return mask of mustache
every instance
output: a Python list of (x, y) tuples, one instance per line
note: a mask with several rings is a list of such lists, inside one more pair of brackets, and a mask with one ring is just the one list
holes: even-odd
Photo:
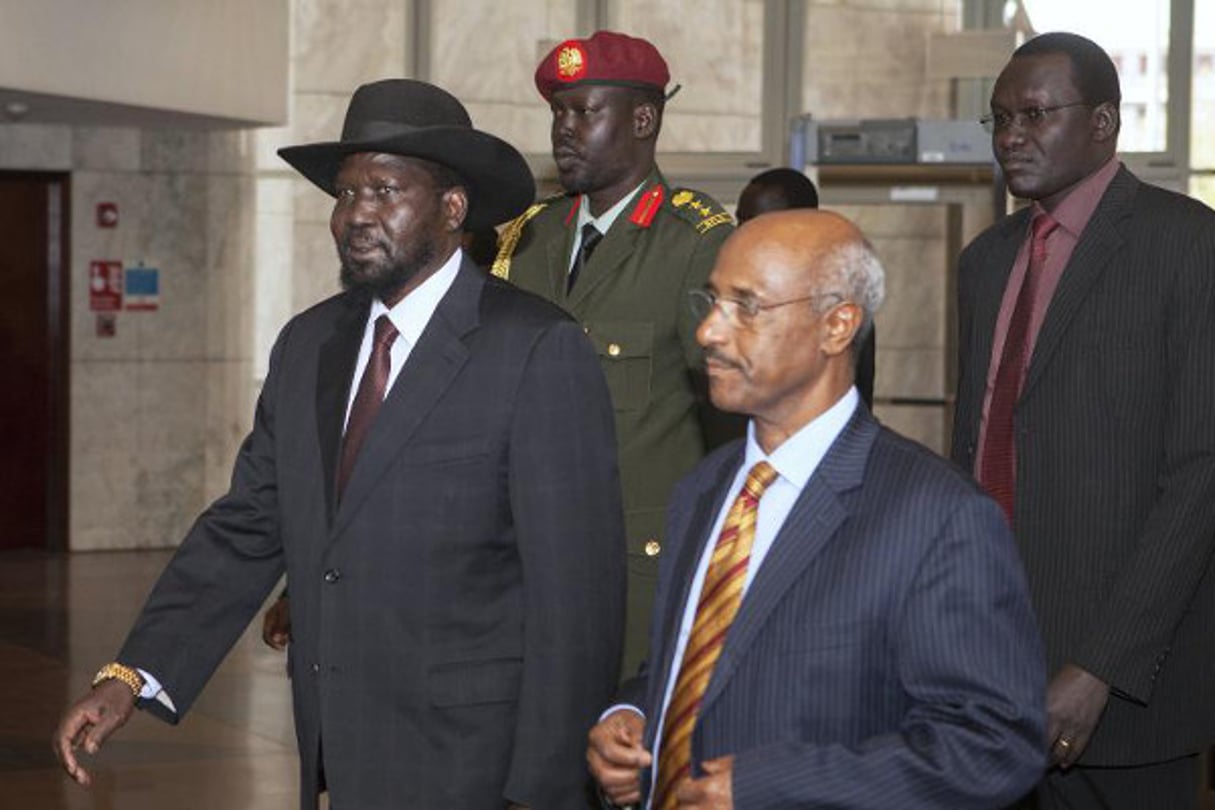
[(710, 361), (718, 365), (725, 366), (737, 369), (741, 367), (740, 363), (735, 360), (728, 357), (715, 347), (702, 348), (702, 358), (707, 363)]
[(553, 141), (552, 148), (554, 155), (567, 155), (580, 158), (581, 154), (574, 140), (568, 137), (560, 137)]
[(368, 229), (359, 227), (351, 227), (342, 232), (337, 242), (339, 250), (348, 251), (354, 248), (362, 248), (372, 246), (387, 247), (385, 241), (374, 234)]
[(1010, 151), (1000, 151), (997, 156), (1002, 162), (1015, 163), (1027, 163), (1031, 161), (1032, 157), (1024, 152)]

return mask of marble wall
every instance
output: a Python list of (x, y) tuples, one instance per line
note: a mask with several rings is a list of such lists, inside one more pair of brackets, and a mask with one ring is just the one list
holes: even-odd
[[(948, 410), (943, 403), (948, 394), (946, 316), (948, 266), (958, 245), (948, 245), (945, 205), (835, 205), (838, 211), (856, 220), (877, 248), (887, 274), (887, 301), (876, 318), (877, 338), (875, 412), (884, 423), (940, 452), (946, 450)], [(952, 117), (952, 99), (949, 81), (925, 78), (928, 34), (960, 28), (960, 3), (937, 0), (825, 0), (808, 4), (805, 17), (802, 109), (819, 120), (914, 117), (932, 119)], [(832, 188), (822, 188), (824, 205), (831, 208)]]
[[(204, 504), (225, 485), (231, 458), (246, 428), (253, 395), (251, 356), (251, 259), (253, 202), (249, 134), (5, 124), (0, 127), (0, 168), (70, 172), (71, 210), (69, 285), (70, 407), (69, 547), (75, 549), (154, 547), (175, 544)], [(160, 305), (156, 312), (118, 312), (115, 336), (98, 337), (95, 313), (88, 309), (87, 271), (91, 259), (121, 260), (126, 266), (143, 265), (160, 269)], [(95, 226), (94, 207), (103, 201), (119, 205), (119, 227), (104, 230)]]
[(945, 205), (922, 205), (914, 206), (875, 204), (828, 206), (855, 221), (871, 241), (882, 262), (886, 277), (886, 302), (875, 317), (876, 336), (875, 413), (885, 424), (939, 451), (946, 446), (945, 407), (934, 403), (945, 398), (946, 383), (947, 217)]
[[(403, 0), (292, 0), (291, 87), (288, 123), (259, 131), (201, 132), (0, 124), (0, 168), (71, 172), (71, 370), (70, 547), (76, 550), (166, 546), (177, 542), (201, 508), (225, 489), (232, 459), (247, 428), (271, 343), (288, 316), (337, 290), (335, 257), (328, 229), (330, 199), (284, 165), (274, 151), (284, 145), (337, 138), (350, 90), (360, 82), (411, 72), (411, 5)], [(759, 144), (764, 2), (760, 0), (683, 0), (659, 3), (622, 0), (606, 4), (609, 25), (647, 36), (659, 44), (683, 89), (669, 108), (661, 146), (666, 151), (753, 151)], [(949, 87), (922, 78), (926, 33), (957, 28), (956, 0), (807, 0), (803, 74), (803, 106), (818, 117), (947, 115)], [(536, 61), (551, 45), (576, 32), (575, 4), (558, 0), (449, 0), (429, 3), (428, 76), (465, 100), (477, 125), (509, 138), (526, 152), (547, 153), (548, 115), (531, 82)], [(880, 319), (879, 392), (938, 392), (942, 372), (944, 235), (940, 209), (847, 208), (878, 241), (890, 272), (888, 304)], [(161, 269), (161, 308), (155, 312), (120, 312), (116, 337), (97, 338), (84, 283), (90, 258), (116, 258)], [(941, 442), (940, 420), (905, 411), (887, 419), (933, 445)], [(93, 207), (103, 200), (120, 204), (119, 228), (103, 231), (93, 226)]]
[(960, 26), (960, 3), (955, 0), (811, 0), (806, 7), (804, 37), (803, 110), (818, 119), (845, 118), (949, 117), (950, 110), (950, 89), (948, 81), (926, 79), (927, 38), (931, 32), (956, 31)]
[(762, 61), (764, 45), (764, 0), (707, 0), (655, 3), (650, 0), (620, 0), (609, 5), (609, 27), (641, 36), (655, 43), (671, 69), (671, 86), (682, 85), (665, 110), (663, 134), (659, 144), (659, 152), (758, 152), (761, 148)]
[(560, 0), (516, 0), (508, 4), (488, 0), (451, 0), (432, 4), (432, 24), (428, 39), (430, 80), (452, 92), (465, 103), (475, 124), (504, 138), (526, 153), (546, 154), (549, 150), (549, 108), (536, 89), (533, 75), (540, 59), (560, 41), (578, 35), (574, 3)]

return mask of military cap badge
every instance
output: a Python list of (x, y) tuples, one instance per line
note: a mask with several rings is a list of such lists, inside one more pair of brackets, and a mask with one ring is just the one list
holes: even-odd
[(584, 50), (575, 42), (568, 42), (558, 50), (556, 57), (558, 77), (564, 81), (576, 81), (581, 78), (586, 71), (586, 60)]

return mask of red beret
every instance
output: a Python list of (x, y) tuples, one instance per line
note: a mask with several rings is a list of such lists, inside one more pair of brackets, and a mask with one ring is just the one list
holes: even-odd
[(668, 66), (653, 44), (645, 40), (610, 31), (599, 31), (585, 39), (569, 39), (556, 46), (541, 62), (535, 73), (535, 83), (541, 95), (548, 101), (552, 94), (568, 88), (585, 84), (599, 84), (651, 88), (663, 93), (670, 78)]

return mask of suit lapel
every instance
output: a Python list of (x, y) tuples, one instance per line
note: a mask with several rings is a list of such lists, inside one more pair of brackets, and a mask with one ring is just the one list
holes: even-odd
[(332, 522), (335, 497), (335, 473), (344, 425), (344, 418), (357, 361), (357, 357), (367, 320), (370, 303), (365, 296), (349, 295), (346, 300), (346, 306), (335, 321), (332, 332), (319, 349), (316, 392), (316, 406), (318, 438), (323, 468), (327, 518)]
[(452, 286), (440, 302), (379, 411), (356, 462), (335, 518), (334, 537), (338, 536), (378, 481), (403, 451), (403, 447), (439, 401), (468, 359), (468, 350), (462, 338), (479, 324), (479, 303), (486, 275), (465, 258)]
[(1048, 308), (1036, 341), (1021, 396), (1026, 397), (1041, 377), (1051, 358), (1062, 343), (1068, 328), (1088, 294), (1122, 246), (1122, 220), (1130, 215), (1130, 205), (1139, 182), (1123, 167), (1114, 178), (1086, 227), (1062, 275)]
[(827, 544), (833, 540), (839, 527), (850, 514), (842, 498), (845, 493), (861, 485), (868, 456), (879, 428), (863, 407), (859, 407), (843, 431), (837, 438), (806, 485), (783, 524), (745, 595), (736, 617), (727, 634), (723, 648), (705, 693), (701, 713), (720, 695), (747, 649), (762, 630), (770, 614)]
[(577, 218), (577, 211), (581, 198), (574, 196), (565, 199), (562, 204), (565, 209), (562, 220), (562, 239), (549, 239), (545, 245), (547, 277), (550, 293), (549, 299), (556, 302), (565, 302), (571, 252)]
[(973, 356), (984, 359), (980, 374), (975, 374), (972, 382), (981, 403), (994, 344), (994, 335), (1001, 305), (1017, 255), (1024, 240), (1029, 213), (1027, 208), (1002, 221), (997, 240), (991, 251), (990, 263), (991, 271), (979, 273), (974, 300), (974, 334), (976, 343)]
[(736, 452), (730, 454), (707, 479), (690, 512), (673, 568), (671, 597), (661, 605), (662, 613), (659, 639), (663, 655), (655, 674), (650, 677), (650, 705), (659, 708), (674, 664), (673, 658), (675, 645), (686, 606), (691, 595), (690, 590), (697, 565), (707, 544), (716, 540), (709, 535), (725, 499), (732, 494), (728, 490), (743, 459), (743, 446), (741, 442)]
[(634, 254), (640, 228), (627, 220), (627, 206), (605, 236), (582, 271), (568, 299), (569, 307), (577, 307), (597, 286), (613, 276), (620, 267)]
[(598, 286), (614, 275), (636, 253), (638, 241), (643, 228), (631, 219), (638, 198), (657, 183), (663, 183), (663, 200), (670, 197), (670, 191), (661, 175), (655, 169), (643, 182), (617, 217), (580, 275), (567, 303), (570, 308), (576, 308)]

